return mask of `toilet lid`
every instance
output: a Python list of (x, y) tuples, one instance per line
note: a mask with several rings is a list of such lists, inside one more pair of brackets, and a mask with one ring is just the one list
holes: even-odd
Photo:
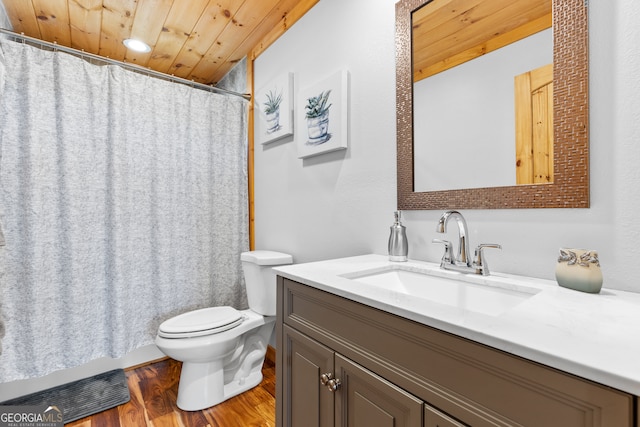
[(161, 337), (170, 338), (183, 338), (207, 335), (218, 333), (231, 329), (239, 325), (243, 320), (242, 314), (237, 310), (232, 307), (225, 306), (221, 307), (213, 307), (193, 311), (182, 314), (167, 320), (160, 325), (158, 333)]

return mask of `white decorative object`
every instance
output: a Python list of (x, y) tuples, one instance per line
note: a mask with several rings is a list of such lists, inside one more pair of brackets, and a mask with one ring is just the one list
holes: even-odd
[(270, 82), (262, 89), (257, 94), (254, 107), (256, 112), (257, 122), (257, 127), (256, 136), (259, 143), (266, 144), (293, 135), (293, 73), (286, 73)]
[(555, 273), (556, 279), (559, 285), (568, 288), (590, 293), (599, 293), (602, 287), (603, 279), (597, 252), (592, 250), (561, 248)]
[(337, 150), (346, 149), (348, 145), (348, 101), (349, 79), (348, 71), (343, 70), (320, 82), (301, 91), (298, 100), (298, 131), (297, 135), (299, 158), (305, 158)]

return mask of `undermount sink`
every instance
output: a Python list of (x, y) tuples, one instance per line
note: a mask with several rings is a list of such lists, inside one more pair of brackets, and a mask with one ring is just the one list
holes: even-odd
[(379, 269), (355, 272), (342, 275), (342, 277), (385, 290), (473, 312), (495, 316), (523, 302), (539, 292), (539, 289), (521, 285), (501, 282), (490, 277), (478, 277), (464, 274), (438, 270), (418, 270), (404, 267), (400, 265), (394, 265)]

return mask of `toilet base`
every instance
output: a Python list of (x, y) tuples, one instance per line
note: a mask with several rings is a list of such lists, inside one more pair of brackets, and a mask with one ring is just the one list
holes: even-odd
[(177, 401), (177, 407), (185, 411), (196, 411), (205, 409), (219, 404), (258, 385), (262, 382), (263, 376), (261, 371), (254, 371), (244, 378), (235, 379), (224, 385), (224, 373), (221, 365), (215, 366), (217, 363), (183, 363), (178, 392)]
[(231, 351), (221, 358), (207, 362), (193, 362), (183, 361), (182, 370), (178, 389), (177, 406), (181, 409), (187, 411), (195, 411), (205, 409), (218, 404), (258, 385), (263, 379), (262, 371), (269, 339), (275, 326), (274, 318), (260, 318), (262, 325), (244, 334), (236, 341), (237, 345)]

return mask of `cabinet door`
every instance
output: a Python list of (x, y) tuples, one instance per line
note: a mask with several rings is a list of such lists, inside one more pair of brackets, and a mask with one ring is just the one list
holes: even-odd
[(425, 416), (424, 427), (467, 427), (466, 425), (461, 423), (442, 413), (436, 409), (428, 405), (425, 405)]
[(335, 354), (335, 364), (336, 376), (340, 381), (340, 386), (336, 394), (336, 427), (422, 427), (422, 414), (423, 402), (405, 391), (339, 354)]
[(289, 403), (284, 406), (283, 421), (282, 426), (289, 427), (332, 427), (334, 422), (334, 396), (326, 387), (321, 385), (320, 376), (324, 373), (333, 373), (333, 364), (334, 354), (332, 350), (289, 327), (284, 324), (283, 331), (286, 361), (282, 374), (282, 381), (284, 381), (284, 400)]

